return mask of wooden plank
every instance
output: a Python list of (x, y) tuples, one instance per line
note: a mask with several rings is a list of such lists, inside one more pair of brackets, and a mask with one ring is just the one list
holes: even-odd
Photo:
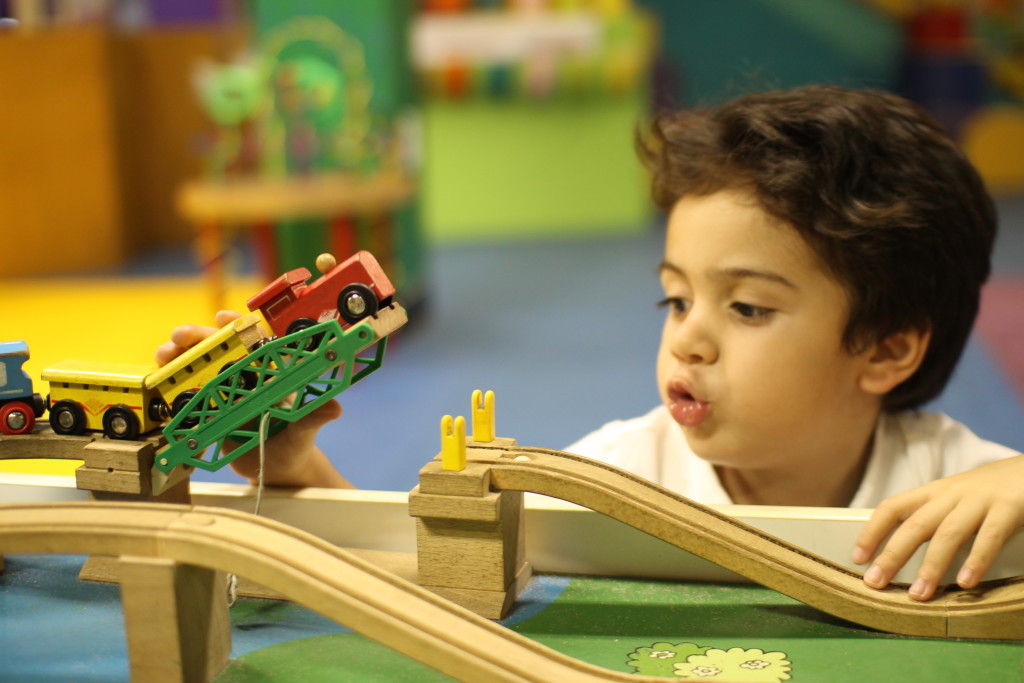
[(443, 493), (447, 495), (476, 496), (484, 496), (490, 489), (490, 469), (485, 466), (474, 465), (458, 472), (443, 470), (439, 459), (427, 463), (420, 471), (419, 488), (422, 493)]
[[(495, 620), (503, 618), (510, 610), (517, 596), (526, 588), (532, 575), (532, 569), (528, 563), (522, 565), (520, 573), (516, 576), (512, 584), (506, 590), (494, 591), (450, 587), (448, 586), (426, 586), (434, 593), (470, 610), (474, 613), (486, 618)], [(388, 565), (379, 565), (386, 569)]]
[(100, 470), (106, 469), (123, 470), (137, 472), (148, 472), (153, 464), (157, 445), (162, 442), (156, 439), (147, 442), (139, 441), (117, 441), (106, 439), (92, 441), (82, 449), (85, 467)]
[(424, 517), (443, 518), (484, 522), (500, 522), (500, 495), (495, 492), (480, 497), (470, 496), (426, 494), (419, 492), (418, 485), (411, 493), (409, 497), (409, 515), (416, 517)]
[(85, 490), (144, 496), (149, 494), (149, 480), (141, 476), (139, 472), (133, 472), (121, 470), (96, 469), (83, 466), (76, 469), (76, 479), (78, 488)]
[[(648, 578), (735, 582), (747, 579), (620, 522), (577, 505), (542, 495), (525, 495), (526, 538), (525, 553), (536, 572), (628, 576)], [(408, 516), (407, 492), (323, 489), (268, 489), (264, 493), (262, 515), (299, 528), (342, 547), (394, 552), (415, 553), (416, 536), (414, 520)], [(732, 517), (855, 572), (861, 570), (849, 560), (858, 533), (872, 511), (867, 509), (713, 505), (709, 508)], [(0, 503), (87, 500), (87, 493), (76, 489), (73, 477), (0, 473)], [(191, 482), (192, 500), (197, 504), (252, 512), (256, 489), (242, 484)], [(1024, 575), (1024, 531), (1013, 535), (987, 577), (1003, 578)], [(896, 581), (910, 584), (925, 554), (921, 548), (896, 577)], [(951, 583), (967, 551), (961, 551), (943, 582)], [(605, 539), (603, 544), (594, 544), (593, 538)]]
[[(86, 461), (86, 465), (94, 468), (137, 469), (138, 455), (148, 455), (165, 443), (162, 434), (155, 430), (142, 436), (136, 441), (121, 441), (109, 439), (99, 432), (87, 432), (81, 435), (58, 435), (50, 428), (48, 420), (38, 420), (32, 434), (18, 435), (0, 435), (0, 459), (66, 459)], [(153, 464), (151, 459), (147, 467)]]
[(0, 459), (71, 459), (84, 460), (83, 448), (95, 440), (103, 438), (102, 434), (92, 432), (79, 436), (56, 435), (49, 426), (48, 421), (40, 420), (36, 424), (32, 434), (18, 435), (0, 435)]

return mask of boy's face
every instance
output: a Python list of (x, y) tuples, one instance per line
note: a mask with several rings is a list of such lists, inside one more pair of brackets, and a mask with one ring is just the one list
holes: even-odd
[(866, 362), (865, 354), (852, 355), (841, 342), (848, 315), (847, 295), (794, 228), (776, 221), (744, 193), (725, 191), (702, 197), (683, 197), (670, 213), (661, 278), (666, 296), (667, 313), (658, 359), (658, 380), (662, 397), (696, 454), (714, 464), (730, 468), (775, 469), (819, 464), (835, 450), (865, 448), (879, 408), (879, 399), (857, 387)]

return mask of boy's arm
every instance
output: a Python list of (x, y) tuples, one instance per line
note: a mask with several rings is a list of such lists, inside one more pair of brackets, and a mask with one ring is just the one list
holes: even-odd
[[(335, 468), (328, 458), (314, 442), (320, 427), (341, 416), (341, 405), (336, 401), (329, 401), (298, 421), (291, 423), (267, 441), (263, 467), (263, 478), (266, 485), (298, 487), (355, 488)], [(260, 469), (260, 457), (258, 447), (230, 462), (232, 469), (255, 485), (258, 481)]]
[[(265, 443), (264, 484), (275, 486), (353, 488), (352, 484), (341, 475), (326, 456), (315, 444), (315, 438), (321, 426), (341, 415), (341, 406), (335, 401), (329, 401), (298, 421), (290, 424)], [(200, 325), (184, 325), (173, 329), (170, 340), (157, 349), (155, 356), (157, 364), (163, 365), (237, 318), (241, 315), (232, 311), (219, 311), (215, 317), (216, 327)], [(260, 458), (257, 448), (229, 463), (237, 473), (256, 484), (259, 476)]]
[(892, 537), (865, 573), (864, 581), (872, 588), (884, 588), (922, 543), (930, 541), (923, 562), (909, 591), (910, 598), (926, 601), (932, 597), (958, 549), (976, 536), (968, 556), (958, 573), (957, 582), (962, 588), (974, 588), (991, 566), (1008, 538), (1024, 521), (1024, 454), (1014, 457), (986, 464), (969, 471), (938, 480), (887, 499), (878, 506), (859, 536), (852, 558), (856, 564), (865, 564), (874, 557), (884, 539), (893, 531)]

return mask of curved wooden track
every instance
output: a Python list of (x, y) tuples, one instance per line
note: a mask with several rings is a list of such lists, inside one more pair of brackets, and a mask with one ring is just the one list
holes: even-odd
[(884, 631), (919, 636), (1024, 640), (1024, 577), (988, 582), (973, 590), (950, 589), (925, 604), (911, 600), (904, 588), (893, 586), (881, 591), (867, 588), (859, 575), (627, 472), (583, 457), (552, 450), (473, 443), (468, 450), (468, 462), (490, 466), (490, 489), (533, 492), (567, 500), (605, 514), (750, 579), (845, 620)]
[(170, 559), (190, 565), (234, 573), (253, 580), (391, 648), (459, 680), (526, 683), (613, 681), (652, 682), (665, 680), (610, 671), (567, 657), (487, 620), (300, 530), (262, 518), (223, 509), (154, 504), (92, 503), (0, 506), (0, 553), (42, 553), (95, 554)]

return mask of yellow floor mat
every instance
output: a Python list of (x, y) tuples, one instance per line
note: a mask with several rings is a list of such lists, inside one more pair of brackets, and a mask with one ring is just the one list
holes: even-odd
[[(152, 363), (156, 346), (167, 340), (174, 326), (191, 322), (212, 324), (213, 312), (205, 283), (198, 277), (173, 278), (69, 278), (0, 280), (0, 341), (22, 340), (29, 344), (30, 358), (24, 367), (35, 384), (35, 390), (45, 396), (48, 388), (38, 379), (43, 369), (56, 362), (68, 359), (82, 359), (145, 364)], [(0, 461), (0, 471), (69, 474), (79, 463), (55, 461), (8, 461)], [(262, 287), (262, 281), (249, 278), (232, 282), (227, 293), (228, 307), (245, 312), (245, 301)]]

